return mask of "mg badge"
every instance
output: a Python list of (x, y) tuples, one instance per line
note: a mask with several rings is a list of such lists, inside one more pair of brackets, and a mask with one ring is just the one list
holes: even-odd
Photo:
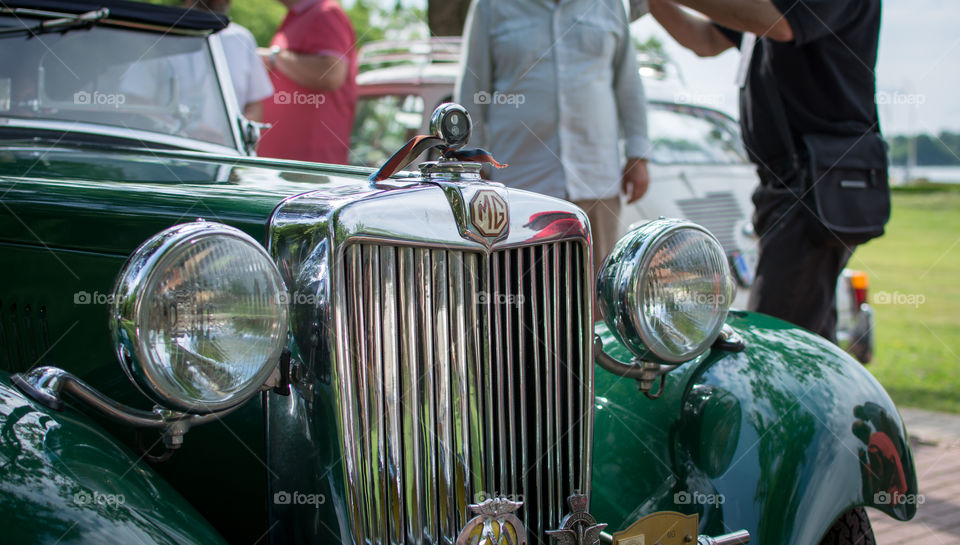
[(479, 234), (485, 237), (498, 237), (503, 234), (508, 224), (508, 209), (506, 201), (496, 191), (485, 189), (477, 192), (472, 199), (470, 207), (471, 222)]
[(545, 532), (560, 545), (597, 545), (602, 531), (608, 524), (597, 524), (596, 519), (587, 512), (588, 498), (581, 494), (574, 494), (568, 497), (568, 502), (572, 511), (562, 519), (560, 529)]
[(526, 545), (527, 539), (524, 525), (514, 513), (522, 506), (522, 502), (516, 502), (499, 497), (486, 500), (479, 504), (472, 504), (468, 507), (478, 515), (469, 521), (457, 537), (456, 545)]

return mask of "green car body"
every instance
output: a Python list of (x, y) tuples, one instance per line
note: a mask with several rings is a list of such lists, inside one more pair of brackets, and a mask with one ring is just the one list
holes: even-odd
[[(107, 296), (127, 258), (144, 240), (166, 227), (201, 217), (234, 225), (266, 244), (273, 211), (286, 199), (310, 192), (333, 195), (342, 203), (370, 194), (367, 182), (349, 169), (167, 152), (46, 150), (43, 165), (34, 165), (37, 146), (6, 146), (0, 177), (5, 211), (0, 214), (3, 340), (4, 451), (7, 461), (2, 500), (12, 508), (3, 510), (20, 543), (53, 541), (50, 527), (60, 528), (78, 543), (104, 528), (129, 527), (160, 542), (218, 542), (205, 520), (230, 542), (269, 532), (279, 542), (304, 539), (338, 540), (350, 534), (337, 512), (348, 509), (338, 450), (333, 386), (318, 379), (313, 390), (295, 388), (289, 398), (266, 392), (220, 423), (196, 429), (171, 461), (153, 467), (134, 454), (133, 432), (74, 406), (56, 413), (30, 400), (10, 385), (9, 374), (43, 363), (69, 370), (112, 397), (135, 406), (145, 403), (118, 368), (108, 328)], [(914, 504), (878, 505), (875, 496), (898, 484), (883, 481), (890, 473), (871, 473), (867, 444), (853, 432), (859, 422), (891, 437), (906, 478), (902, 494), (916, 494), (916, 478), (903, 424), (887, 394), (866, 370), (839, 349), (816, 336), (769, 317), (732, 311), (727, 321), (746, 341), (742, 353), (715, 349), (666, 376), (663, 397), (652, 401), (638, 392), (635, 382), (597, 368), (591, 512), (613, 530), (623, 529), (643, 515), (666, 510), (700, 514), (703, 534), (747, 528), (757, 543), (816, 543), (838, 515), (860, 504), (876, 507), (901, 520), (914, 516)], [(272, 494), (309, 481), (326, 500), (303, 516), (268, 501)], [(83, 491), (135, 498), (138, 486), (152, 499), (115, 508), (100, 505), (78, 506), (70, 500)], [(607, 353), (629, 361), (629, 352), (598, 322)], [(214, 171), (229, 168), (228, 181), (202, 180), (197, 173)], [(26, 524), (43, 513), (60, 522), (59, 526)], [(691, 498), (724, 498), (723, 503), (682, 503), (684, 492)], [(43, 497), (18, 491), (42, 481)], [(111, 531), (106, 534), (126, 543), (127, 534)], [(75, 302), (78, 293), (87, 293), (88, 304)], [(179, 181), (185, 171), (195, 174), (191, 181)], [(151, 181), (137, 181), (149, 167)], [(110, 178), (97, 178), (108, 167)]]
[[(725, 322), (744, 344), (718, 343), (664, 376), (658, 400), (638, 392), (637, 382), (594, 366), (593, 337), (598, 334), (607, 355), (626, 363), (634, 358), (601, 321), (591, 328), (588, 227), (582, 210), (562, 201), (458, 176), (401, 174), (379, 185), (369, 182), (370, 169), (246, 157), (238, 117), (233, 148), (178, 137), (145, 141), (93, 125), (74, 128), (0, 116), (0, 183), (0, 540), (4, 543), (266, 543), (451, 542), (483, 498), (504, 495), (543, 508), (522, 511), (533, 544), (561, 523), (564, 494), (589, 493), (591, 514), (614, 534), (646, 515), (667, 510), (699, 515), (700, 534), (717, 535), (747, 529), (756, 544), (817, 544), (840, 516), (866, 505), (905, 521), (916, 513), (917, 480), (905, 428), (887, 393), (861, 365), (821, 338), (767, 316), (731, 310)], [(264, 388), (235, 410), (191, 430), (169, 459), (159, 458), (161, 435), (107, 418), (92, 404), (70, 396), (57, 411), (22, 380), (39, 365), (63, 370), (120, 405), (150, 411), (151, 402), (129, 381), (116, 357), (114, 291), (119, 276), (143, 243), (170, 227), (202, 221), (241, 229), (268, 252), (289, 291), (289, 375), (281, 388)], [(528, 286), (534, 300), (534, 333), (509, 324), (527, 319), (526, 310), (495, 311), (495, 318), (476, 316), (500, 304), (483, 291), (474, 303), (456, 298), (501, 281), (470, 277), (451, 255), (475, 265), (494, 253), (503, 260), (509, 285), (513, 257), (521, 285), (520, 259), (530, 257), (539, 277)], [(535, 404), (512, 386), (512, 357), (540, 381), (540, 360), (524, 360), (523, 341), (539, 346), (545, 337), (579, 366), (563, 390), (558, 366), (539, 388)], [(560, 463), (525, 462), (524, 496), (517, 481), (499, 469), (515, 463), (504, 455), (539, 447), (541, 409), (547, 426), (571, 426), (557, 436), (566, 447), (543, 450)], [(432, 277), (409, 289), (422, 296), (426, 286), (444, 286), (446, 293), (418, 311), (399, 292), (389, 305), (393, 255), (401, 289), (413, 278), (404, 267)], [(493, 236), (478, 232), (476, 199), (492, 193), (510, 211), (509, 229)], [(409, 389), (392, 389), (386, 359), (401, 362), (397, 379), (410, 380), (426, 397), (407, 408)], [(412, 360), (437, 381), (416, 386), (408, 362)], [(461, 385), (457, 377), (473, 379), (482, 362), (490, 383)], [(404, 333), (390, 346), (390, 324)], [(209, 32), (223, 22), (199, 21)], [(410, 265), (407, 255), (434, 261)], [(383, 333), (367, 337), (367, 325)], [(228, 115), (237, 107), (225, 98)]]

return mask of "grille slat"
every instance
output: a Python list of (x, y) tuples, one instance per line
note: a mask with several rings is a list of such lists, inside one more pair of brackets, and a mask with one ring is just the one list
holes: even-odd
[(435, 367), (437, 448), (438, 456), (438, 501), (439, 531), (440, 535), (447, 535), (457, 527), (453, 515), (456, 510), (456, 504), (453, 492), (455, 488), (453, 473), (454, 462), (452, 454), (453, 442), (451, 427), (454, 422), (451, 415), (450, 384), (450, 362), (451, 350), (449, 336), (450, 321), (448, 308), (447, 265), (447, 257), (445, 252), (434, 252), (432, 275), (434, 302), (434, 314), (436, 325)]
[(343, 333), (338, 374), (342, 432), (351, 526), (358, 543), (415, 543), (454, 542), (460, 529), (474, 515), (465, 509), (481, 493), (522, 497), (525, 503), (519, 514), (534, 541), (546, 541), (544, 531), (556, 528), (566, 509), (565, 498), (575, 490), (588, 491), (589, 413), (592, 382), (586, 325), (582, 318), (589, 275), (581, 242), (563, 242), (498, 251), (492, 254), (369, 244), (348, 245), (338, 279), (342, 303), (337, 322)]
[[(419, 433), (419, 401), (420, 393), (419, 378), (422, 368), (418, 332), (419, 319), (416, 303), (415, 266), (413, 250), (409, 248), (401, 248), (399, 252), (401, 309), (402, 314), (401, 329), (402, 362), (400, 366), (402, 379), (401, 399), (404, 445), (404, 469), (402, 479), (404, 487), (404, 501), (407, 514), (406, 529), (407, 540), (416, 543), (422, 543), (424, 539), (423, 529), (424, 519), (423, 507), (424, 483), (421, 470), (423, 463)], [(365, 498), (364, 505), (369, 508), (370, 499)]]
[(423, 532), (428, 541), (435, 542), (438, 532), (436, 484), (437, 480), (435, 398), (434, 394), (435, 388), (434, 376), (435, 370), (434, 348), (436, 341), (433, 318), (432, 267), (430, 249), (415, 249), (415, 259), (418, 317), (422, 332), (418, 336), (422, 364), (417, 368), (420, 373), (418, 378), (419, 392), (419, 424), (417, 432), (420, 444), (421, 465), (423, 480), (423, 493), (421, 497), (424, 527)]
[(530, 512), (528, 501), (532, 499), (529, 473), (530, 457), (527, 439), (529, 435), (529, 428), (527, 424), (528, 383), (527, 372), (528, 347), (526, 341), (529, 324), (525, 319), (529, 303), (529, 294), (524, 297), (525, 291), (523, 285), (524, 274), (529, 260), (524, 258), (527, 249), (517, 249), (516, 253), (517, 257), (516, 282), (516, 292), (521, 299), (518, 299), (517, 316), (518, 325), (515, 331), (518, 339), (518, 348), (517, 367), (520, 388), (519, 411), (520, 424), (522, 432), (516, 438), (521, 448), (521, 466), (518, 472), (524, 502), (523, 515), (532, 521), (533, 517), (526, 514)]
[[(574, 322), (568, 319), (565, 324), (565, 347), (562, 369), (566, 371), (567, 376), (566, 385), (566, 398), (572, 401), (567, 404), (567, 422), (574, 422), (574, 386), (574, 371), (573, 362), (577, 361), (573, 350)], [(574, 435), (567, 429), (566, 434), (568, 467), (566, 467), (570, 489), (574, 489), (576, 485), (576, 469), (573, 462), (574, 458)], [(563, 257), (564, 269), (568, 271), (573, 270), (571, 256), (573, 249), (572, 243), (564, 243), (564, 253)], [(566, 290), (564, 294), (564, 315), (570, 315), (577, 312), (572, 306), (572, 295), (571, 290)]]
[[(365, 429), (365, 448), (368, 482), (368, 489), (382, 497), (385, 477), (385, 459), (383, 455), (383, 440), (382, 397), (383, 393), (381, 335), (380, 327), (368, 327), (365, 338), (364, 360), (367, 364), (365, 370), (358, 377), (358, 383), (365, 401), (362, 411), (369, 417)], [(379, 253), (375, 247), (364, 246), (359, 256), (370, 274), (363, 276), (363, 295), (361, 303), (365, 319), (373, 324), (381, 325), (380, 304)], [(383, 509), (379, 505), (369, 513), (369, 531), (383, 536), (386, 531), (386, 523), (382, 513)]]
[(393, 333), (397, 331), (399, 326), (397, 311), (398, 306), (396, 256), (394, 248), (384, 247), (380, 249), (380, 265), (381, 293), (383, 370), (385, 447), (387, 454), (387, 472), (384, 480), (387, 491), (386, 507), (389, 513), (398, 515), (387, 517), (388, 538), (391, 543), (402, 542), (405, 531), (403, 521), (406, 516), (402, 499), (403, 495), (402, 425), (401, 386), (399, 364), (399, 341)]
[(450, 299), (450, 309), (453, 328), (451, 332), (451, 374), (452, 394), (451, 405), (453, 410), (452, 429), (454, 443), (452, 451), (456, 459), (454, 492), (456, 496), (456, 527), (462, 527), (466, 521), (466, 504), (473, 499), (467, 497), (471, 481), (468, 384), (467, 359), (468, 350), (467, 345), (466, 304), (464, 300), (462, 288), (464, 284), (463, 263), (462, 252), (450, 252), (448, 272), (449, 280), (448, 291)]
[[(543, 259), (537, 259), (537, 248), (529, 248), (530, 256), (530, 261), (528, 278), (531, 297), (531, 318), (529, 326), (525, 328), (533, 332), (532, 345), (533, 363), (532, 370), (533, 374), (534, 400), (533, 410), (528, 412), (532, 415), (544, 415), (541, 391), (541, 359), (540, 355), (543, 342), (540, 337), (541, 323), (539, 319), (538, 304), (537, 276), (536, 271)], [(544, 454), (541, 436), (545, 426), (536, 426), (534, 435), (535, 441), (533, 452), (535, 471), (536, 486), (535, 487), (536, 503), (529, 503), (527, 511), (536, 521), (536, 528), (542, 528), (544, 524), (544, 516), (547, 515), (541, 507), (543, 503), (543, 460)]]

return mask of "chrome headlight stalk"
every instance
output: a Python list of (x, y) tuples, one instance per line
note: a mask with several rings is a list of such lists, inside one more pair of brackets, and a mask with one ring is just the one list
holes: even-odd
[(226, 415), (275, 381), (282, 358), (288, 361), (289, 353), (284, 351), (288, 339), (289, 303), (286, 288), (277, 267), (261, 245), (240, 230), (218, 223), (200, 221), (171, 227), (152, 237), (137, 249), (122, 270), (114, 291), (110, 322), (117, 355), (124, 373), (144, 395), (157, 404), (152, 412), (135, 409), (117, 403), (64, 370), (46, 366), (13, 378), (15, 383), (32, 398), (56, 410), (62, 409), (61, 394), (68, 393), (109, 417), (132, 426), (162, 429), (168, 448), (177, 448), (188, 427)]
[(648, 394), (657, 378), (704, 353), (719, 337), (736, 291), (724, 250), (714, 236), (701, 226), (681, 220), (658, 219), (644, 224), (632, 230), (619, 240), (603, 265), (597, 279), (599, 306), (604, 319), (614, 336), (636, 356), (630, 364), (617, 362), (603, 352), (601, 343), (597, 343), (595, 353), (599, 364), (615, 374), (637, 379), (643, 392)]

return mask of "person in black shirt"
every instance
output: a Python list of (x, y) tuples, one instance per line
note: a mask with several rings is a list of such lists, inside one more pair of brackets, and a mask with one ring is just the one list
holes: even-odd
[[(754, 226), (760, 238), (759, 260), (749, 303), (749, 309), (783, 318), (835, 341), (836, 318), (835, 299), (837, 278), (854, 251), (824, 227), (804, 199), (803, 160), (797, 161), (783, 131), (774, 120), (785, 117), (793, 142), (800, 142), (803, 134), (857, 136), (879, 132), (875, 98), (875, 67), (878, 46), (881, 0), (649, 0), (650, 12), (677, 41), (701, 56), (714, 56), (732, 47), (740, 48), (743, 58), (736, 78), (741, 88), (740, 105), (743, 140), (751, 160), (757, 165), (761, 183), (752, 197), (755, 205)], [(773, 108), (778, 95), (782, 104), (779, 117)], [(704, 16), (683, 9), (681, 5), (694, 9)]]

